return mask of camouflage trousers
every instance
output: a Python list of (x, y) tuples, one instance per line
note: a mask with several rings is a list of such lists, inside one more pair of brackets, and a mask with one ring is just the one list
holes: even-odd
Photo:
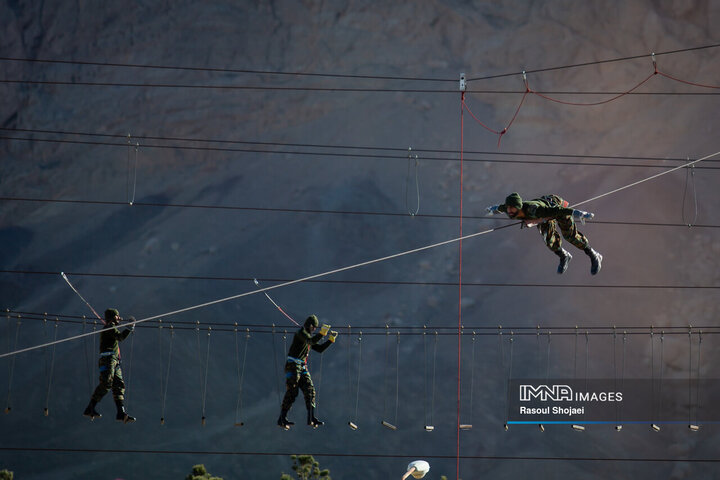
[[(568, 215), (555, 219), (549, 219), (539, 224), (537, 227), (547, 246), (552, 252), (559, 252), (562, 245), (562, 238), (564, 238), (570, 243), (581, 250), (586, 248), (589, 244), (588, 240), (582, 233), (578, 231), (572, 215)], [(555, 195), (550, 195), (542, 198), (556, 206), (560, 206), (564, 203), (563, 199)], [(562, 235), (558, 234), (556, 227), (559, 227)]]
[(97, 403), (112, 389), (113, 397), (116, 401), (123, 401), (125, 389), (120, 361), (114, 354), (109, 356), (101, 356), (98, 363), (100, 374), (99, 379), (99, 383), (93, 393), (91, 398)]
[(315, 407), (315, 389), (309, 372), (304, 364), (299, 364), (289, 360), (285, 365), (286, 387), (286, 392), (282, 401), (282, 411), (289, 411), (298, 394), (298, 390), (302, 388), (306, 406), (308, 410)]

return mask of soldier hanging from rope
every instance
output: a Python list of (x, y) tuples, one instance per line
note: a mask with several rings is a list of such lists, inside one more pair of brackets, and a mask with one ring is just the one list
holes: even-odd
[(569, 252), (562, 248), (562, 239), (555, 227), (559, 226), (563, 237), (569, 242), (586, 253), (591, 259), (591, 274), (595, 275), (601, 270), (602, 255), (590, 247), (588, 239), (582, 233), (577, 230), (575, 221), (579, 220), (584, 224), (585, 220), (594, 218), (594, 214), (568, 207), (568, 202), (556, 195), (546, 195), (540, 198), (524, 202), (518, 193), (511, 193), (505, 200), (504, 204), (490, 206), (486, 210), (491, 214), (506, 213), (510, 218), (522, 220), (522, 227), (529, 227), (536, 226), (543, 237), (548, 248), (561, 258), (557, 270), (558, 275), (564, 273), (567, 269), (572, 256)]
[[(133, 324), (121, 331), (117, 328), (122, 320), (117, 309), (107, 309), (104, 314), (105, 324), (100, 334), (100, 355), (98, 363), (100, 372), (99, 383), (93, 393), (89, 403), (83, 414), (93, 420), (102, 416), (95, 408), (98, 402), (112, 389), (113, 396), (117, 409), (116, 420), (125, 423), (130, 423), (137, 420), (125, 412), (124, 401), (125, 384), (122, 375), (119, 342), (124, 340), (134, 331), (135, 325)], [(134, 317), (129, 317), (127, 322), (134, 322)]]
[(331, 330), (327, 341), (322, 344), (318, 344), (322, 338), (328, 334), (329, 325), (323, 325), (319, 333), (313, 335), (319, 324), (318, 318), (314, 315), (310, 315), (306, 320), (303, 326), (295, 334), (289, 350), (284, 370), (286, 377), (286, 392), (282, 402), (280, 415), (277, 422), (279, 426), (287, 430), (295, 423), (288, 420), (287, 415), (298, 394), (298, 389), (302, 389), (307, 409), (307, 424), (315, 428), (325, 423), (315, 418), (315, 389), (309, 372), (307, 368), (307, 361), (310, 348), (320, 353), (327, 349), (336, 340), (337, 332)]

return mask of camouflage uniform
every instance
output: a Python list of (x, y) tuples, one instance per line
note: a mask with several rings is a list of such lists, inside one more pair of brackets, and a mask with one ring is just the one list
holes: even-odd
[(112, 389), (114, 400), (122, 402), (124, 399), (125, 385), (123, 380), (120, 357), (119, 342), (128, 337), (131, 332), (131, 329), (124, 329), (121, 333), (115, 324), (107, 323), (100, 335), (100, 357), (98, 363), (100, 373), (99, 382), (91, 398), (96, 404)]
[[(573, 209), (567, 208), (568, 202), (556, 195), (547, 195), (537, 199), (522, 202), (522, 210), (525, 215), (523, 219), (524, 226), (531, 226), (536, 225), (549, 249), (557, 254), (561, 251), (562, 239), (555, 228), (559, 226), (563, 237), (573, 245), (582, 250), (588, 249), (589, 244), (588, 239), (577, 229), (572, 215)], [(498, 206), (498, 211), (505, 212), (507, 205), (503, 204)]]
[(307, 360), (310, 348), (320, 353), (327, 349), (332, 342), (328, 341), (320, 345), (317, 343), (324, 337), (319, 333), (313, 336), (302, 326), (295, 334), (291, 345), (288, 352), (287, 360), (285, 365), (286, 387), (286, 392), (282, 401), (282, 411), (288, 411), (294, 402), (298, 394), (298, 390), (302, 388), (306, 406), (308, 410), (314, 409), (315, 405), (315, 389), (309, 372), (307, 368)]

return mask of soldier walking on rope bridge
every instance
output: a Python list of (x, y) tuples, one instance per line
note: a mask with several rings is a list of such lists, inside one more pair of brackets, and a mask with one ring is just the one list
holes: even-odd
[(315, 418), (315, 389), (309, 372), (307, 368), (307, 360), (310, 348), (320, 353), (326, 350), (336, 340), (337, 332), (331, 330), (327, 341), (322, 344), (318, 344), (322, 338), (328, 334), (329, 325), (323, 325), (319, 333), (313, 335), (319, 324), (318, 318), (314, 315), (310, 315), (306, 320), (303, 326), (295, 334), (289, 350), (284, 370), (286, 377), (286, 392), (282, 401), (281, 412), (277, 422), (279, 426), (287, 430), (295, 423), (288, 420), (287, 415), (298, 394), (298, 389), (302, 389), (307, 409), (307, 424), (315, 428), (325, 423)]
[(575, 220), (579, 220), (584, 224), (585, 220), (594, 218), (594, 214), (568, 207), (568, 202), (556, 195), (546, 195), (530, 201), (523, 201), (518, 193), (512, 193), (505, 199), (505, 203), (488, 207), (487, 211), (491, 214), (506, 213), (510, 218), (522, 220), (522, 227), (529, 227), (536, 226), (543, 237), (548, 248), (561, 258), (557, 270), (558, 275), (564, 273), (567, 269), (572, 256), (569, 252), (562, 248), (562, 239), (555, 227), (559, 226), (563, 237), (569, 242), (586, 253), (591, 259), (591, 274), (595, 275), (601, 270), (602, 255), (590, 247), (588, 239), (576, 228)]
[[(125, 339), (134, 331), (135, 325), (133, 324), (121, 331), (117, 328), (122, 320), (117, 309), (107, 309), (104, 314), (105, 324), (100, 334), (100, 357), (98, 362), (100, 374), (99, 383), (93, 393), (89, 403), (83, 414), (93, 420), (102, 416), (95, 409), (98, 402), (112, 389), (113, 395), (117, 409), (116, 420), (125, 423), (130, 423), (137, 420), (125, 412), (124, 401), (125, 386), (122, 375), (119, 342)], [(135, 318), (129, 317), (128, 322), (134, 322)]]

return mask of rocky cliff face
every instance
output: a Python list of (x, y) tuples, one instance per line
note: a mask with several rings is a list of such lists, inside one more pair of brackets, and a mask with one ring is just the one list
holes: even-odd
[[(538, 91), (623, 92), (653, 72), (649, 54), (712, 44), (720, 10), (710, 1), (613, 2), (140, 2), (133, 4), (6, 2), (0, 5), (1, 103), (0, 307), (17, 311), (83, 315), (84, 306), (54, 272), (67, 271), (96, 309), (114, 306), (141, 319), (254, 289), (251, 278), (291, 280), (457, 237), (459, 209), (460, 71), (471, 79), (639, 55), (637, 60), (531, 73), (528, 86)], [(50, 349), (6, 359), (0, 385), (9, 385), (13, 412), (2, 417), (4, 447), (161, 450), (204, 453), (168, 454), (3, 452), (1, 463), (22, 478), (98, 478), (106, 472), (125, 478), (180, 478), (199, 461), (224, 478), (276, 478), (291, 465), (285, 454), (312, 452), (338, 479), (396, 476), (410, 459), (428, 455), (435, 477), (455, 474), (457, 337), (439, 337), (433, 433), (421, 432), (431, 401), (423, 377), (429, 345), (419, 336), (400, 336), (398, 432), (383, 430), (379, 420), (394, 415), (394, 363), (383, 331), (364, 331), (358, 432), (344, 426), (354, 413), (358, 327), (457, 327), (458, 246), (454, 244), (328, 277), (341, 283), (309, 282), (273, 291), (275, 297), (299, 319), (311, 312), (351, 333), (312, 363), (326, 427), (309, 433), (303, 425), (287, 433), (275, 428), (284, 332), (293, 328), (262, 296), (254, 295), (164, 319), (177, 325), (164, 426), (159, 425), (169, 335), (155, 326), (138, 329), (132, 345), (125, 345), (131, 407), (141, 420), (130, 427), (110, 424), (110, 399), (101, 404), (106, 418), (90, 424), (80, 414), (95, 378), (92, 340), (70, 342), (57, 346), (48, 417), (43, 417)], [(463, 323), (467, 326), (671, 326), (712, 324), (719, 311), (711, 289), (642, 288), (646, 286), (717, 286), (720, 243), (714, 228), (646, 225), (683, 223), (684, 171), (586, 204), (598, 220), (582, 228), (606, 259), (599, 277), (588, 276), (589, 263), (579, 251), (565, 277), (554, 275), (556, 258), (546, 251), (535, 231), (506, 229), (463, 242), (463, 283), (548, 285), (544, 288), (464, 286)], [(463, 171), (464, 234), (506, 223), (482, 218), (485, 208), (515, 190), (529, 198), (553, 192), (577, 203), (680, 164), (646, 158), (698, 158), (717, 151), (715, 95), (642, 95), (592, 107), (567, 106), (528, 96), (502, 143), (465, 113), (463, 142), (466, 153)], [(481, 460), (486, 456), (712, 457), (712, 426), (689, 438), (684, 429), (665, 429), (658, 435), (628, 425), (622, 433), (596, 428), (580, 434), (563, 429), (503, 431), (503, 375), (496, 336), (478, 338), (475, 370), (470, 370), (470, 337), (462, 343), (463, 416), (469, 411), (469, 376), (474, 373), (472, 432), (462, 432), (460, 477), (516, 478), (532, 467), (539, 478), (617, 476), (685, 478), (710, 474), (708, 464), (671, 463), (593, 464), (578, 462), (512, 462)], [(478, 119), (499, 131), (513, 118), (524, 88), (520, 75), (470, 81), (466, 102)], [(659, 70), (699, 83), (718, 84), (715, 48), (657, 56)], [(249, 342), (243, 397), (245, 427), (235, 429), (237, 378), (233, 324), (278, 325), (277, 335), (254, 334)], [(720, 220), (714, 161), (695, 169), (699, 225), (716, 225)], [(516, 374), (541, 376), (534, 336), (516, 342)], [(646, 377), (650, 367), (648, 338), (630, 337), (628, 377)], [(573, 337), (557, 337), (550, 352), (552, 374), (567, 375), (573, 358)], [(666, 345), (666, 370), (680, 377), (687, 374), (687, 338), (676, 337)], [(612, 340), (601, 336), (592, 347), (591, 376), (611, 376)], [(191, 326), (215, 322), (207, 371), (206, 426), (200, 427), (206, 339)], [(47, 324), (23, 320), (17, 345), (31, 346), (53, 336)], [(637, 92), (710, 92), (654, 76)], [(403, 150), (410, 146), (419, 153), (420, 216), (405, 215), (414, 202), (414, 171)], [(712, 376), (714, 337), (703, 339), (702, 375)], [(17, 323), (14, 317), (3, 321), (4, 351), (12, 350)], [(82, 324), (62, 324), (58, 337), (80, 334)], [(553, 95), (580, 102), (609, 98), (605, 95)], [(342, 75), (439, 79), (445, 81), (348, 78)], [(9, 58), (104, 63), (109, 65), (13, 61)], [(691, 189), (685, 193), (685, 219), (693, 215)], [(339, 76), (279, 75), (259, 72), (308, 72)], [(586, 165), (557, 165), (557, 153)], [(367, 284), (363, 281), (427, 282), (432, 284)], [(386, 454), (400, 457), (349, 457), (345, 454)], [(277, 452), (277, 457), (240, 453)], [(281, 143), (285, 146), (217, 141)], [(300, 422), (302, 401), (293, 410)], [(538, 163), (496, 163), (496, 159)]]

